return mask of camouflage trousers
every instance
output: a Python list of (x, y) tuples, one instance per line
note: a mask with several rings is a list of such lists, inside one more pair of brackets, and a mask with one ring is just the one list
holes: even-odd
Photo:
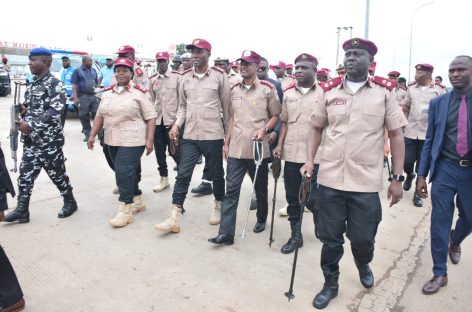
[(65, 167), (65, 158), (61, 147), (51, 147), (41, 148), (24, 145), (23, 151), (23, 155), (19, 170), (18, 186), (19, 192), (19, 197), (26, 198), (30, 197), (32, 193), (34, 182), (38, 176), (43, 167), (51, 180), (59, 190), (62, 196), (72, 189)]

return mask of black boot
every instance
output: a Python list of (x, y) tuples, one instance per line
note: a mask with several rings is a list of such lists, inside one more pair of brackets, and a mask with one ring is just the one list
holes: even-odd
[(30, 221), (29, 214), (29, 204), (30, 198), (28, 197), (18, 197), (18, 203), (16, 208), (5, 216), (5, 222), (11, 222), (18, 221), (18, 223), (27, 223)]
[(281, 251), (284, 254), (289, 254), (295, 251), (297, 245), (297, 243), (299, 248), (303, 247), (303, 238), (301, 234), (302, 233), (298, 233), (298, 223), (296, 222), (292, 222), (290, 223), (291, 229), (291, 236), (289, 240), (286, 244), (282, 246)]
[(202, 180), (202, 183), (196, 187), (195, 187), (191, 190), (191, 194), (192, 193), (200, 195), (209, 195), (213, 193), (212, 185), (210, 183), (204, 182)]
[(324, 285), (322, 289), (315, 297), (313, 301), (313, 306), (318, 309), (322, 309), (326, 307), (329, 303), (331, 299), (335, 298), (338, 294), (338, 290), (339, 286), (338, 283), (339, 273), (336, 273), (336, 274), (329, 276), (325, 274), (325, 281)]
[(76, 200), (75, 200), (73, 195), (72, 190), (68, 191), (64, 196), (63, 194), (64, 205), (61, 210), (58, 214), (58, 218), (65, 218), (70, 216), (78, 209)]
[(416, 176), (416, 174), (414, 173), (410, 174), (408, 174), (403, 184), (403, 188), (405, 192), (406, 191), (410, 190), (410, 189), (412, 185), (412, 181)]
[(374, 286), (374, 276), (372, 271), (370, 268), (369, 264), (360, 265), (357, 261), (356, 259), (355, 261), (356, 267), (358, 268), (360, 281), (364, 288), (369, 289)]

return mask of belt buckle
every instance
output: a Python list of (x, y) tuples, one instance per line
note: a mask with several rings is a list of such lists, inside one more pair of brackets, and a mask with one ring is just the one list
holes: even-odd
[(470, 164), (470, 160), (460, 160), (459, 163), (460, 166), (463, 167), (470, 167), (471, 163)]

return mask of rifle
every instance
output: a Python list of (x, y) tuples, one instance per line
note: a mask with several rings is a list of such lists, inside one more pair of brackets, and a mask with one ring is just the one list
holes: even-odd
[(26, 84), (16, 81), (15, 82), (15, 91), (14, 102), (10, 108), (10, 132), (9, 137), (10, 141), (11, 157), (14, 161), (14, 165), (12, 171), (16, 173), (17, 171), (17, 155), (18, 145), (19, 127), (16, 121), (20, 121), (21, 102), (20, 104), (21, 92), (21, 86)]

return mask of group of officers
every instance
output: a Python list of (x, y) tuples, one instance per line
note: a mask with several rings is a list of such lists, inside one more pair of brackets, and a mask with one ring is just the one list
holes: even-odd
[[(392, 70), (388, 79), (368, 74), (378, 49), (374, 43), (366, 39), (354, 38), (344, 42), (344, 73), (331, 80), (323, 81), (316, 78), (329, 73), (326, 69), (318, 70), (318, 59), (311, 54), (303, 53), (297, 56), (294, 63), (295, 75), (286, 74), (287, 65), (282, 62), (269, 66), (267, 60), (254, 51), (244, 50), (239, 60), (239, 75), (233, 70), (228, 59), (216, 59), (214, 68), (209, 66), (212, 47), (205, 39), (195, 39), (186, 47), (191, 53), (191, 62), (182, 62), (183, 70), (169, 70), (169, 53), (161, 52), (156, 53), (157, 73), (149, 78), (135, 61), (134, 50), (131, 46), (120, 47), (116, 61), (114, 83), (105, 90), (88, 142), (88, 148), (93, 148), (96, 135), (102, 127), (106, 130), (103, 141), (104, 151), (115, 174), (119, 193), (118, 215), (109, 222), (115, 227), (122, 227), (133, 222), (133, 215), (145, 209), (139, 186), (141, 173), (140, 158), (144, 150), (149, 155), (154, 148), (161, 180), (154, 190), (158, 193), (169, 186), (166, 151), (173, 157), (178, 166), (169, 216), (154, 227), (164, 233), (180, 233), (185, 200), (194, 169), (200, 157), (204, 155), (207, 180), (211, 180), (214, 201), (209, 220), (210, 225), (219, 225), (218, 234), (207, 241), (220, 245), (232, 245), (234, 241), (236, 218), (242, 182), (247, 173), (253, 181), (257, 202), (257, 219), (253, 232), (259, 233), (265, 230), (268, 212), (268, 175), (271, 158), (284, 159), (284, 180), (291, 235), (281, 252), (287, 254), (304, 245), (299, 226), (301, 209), (298, 195), (303, 177), (311, 179), (312, 199), (306, 207), (313, 212), (316, 236), (322, 241), (321, 263), (325, 284), (313, 301), (313, 306), (322, 310), (338, 293), (339, 262), (343, 254), (344, 232), (351, 242), (351, 248), (362, 286), (370, 289), (375, 283), (369, 264), (373, 259), (375, 235), (382, 216), (382, 210), (379, 194), (382, 188), (386, 142), (392, 157), (392, 169), (388, 194), (391, 206), (401, 201), (403, 190), (409, 190), (420, 167), (422, 150), (431, 127), (431, 117), (427, 114), (430, 100), (446, 92), (444, 87), (432, 81), (433, 65), (416, 64), (415, 82), (406, 87), (396, 84), (400, 74)], [(3, 218), (8, 222), (17, 221), (24, 223), (29, 221), (29, 204), (33, 183), (41, 168), (45, 168), (64, 198), (64, 205), (58, 217), (68, 217), (78, 209), (65, 168), (62, 151), (63, 133), (60, 117), (65, 101), (64, 91), (59, 81), (49, 74), (51, 53), (47, 49), (37, 48), (30, 51), (30, 68), (38, 76), (27, 91), (19, 128), (27, 137), (20, 169), (18, 206)], [(424, 294), (436, 293), (444, 284), (444, 271), (434, 277), (423, 289)], [(424, 180), (428, 171), (423, 169), (413, 201), (416, 206), (422, 206), (421, 199), (427, 196)], [(470, 147), (456, 163), (470, 172)], [(470, 69), (471, 61), (464, 55), (457, 70)], [(277, 80), (271, 82), (266, 73), (269, 68), (274, 70)], [(466, 235), (452, 243), (460, 257), (460, 243)], [(227, 160), (226, 177), (223, 167), (223, 158)], [(459, 134), (457, 126), (449, 135)], [(459, 209), (466, 209), (465, 202), (461, 202)], [(465, 183), (471, 183), (471, 176), (467, 175)], [(431, 155), (422, 155), (431, 161)]]

